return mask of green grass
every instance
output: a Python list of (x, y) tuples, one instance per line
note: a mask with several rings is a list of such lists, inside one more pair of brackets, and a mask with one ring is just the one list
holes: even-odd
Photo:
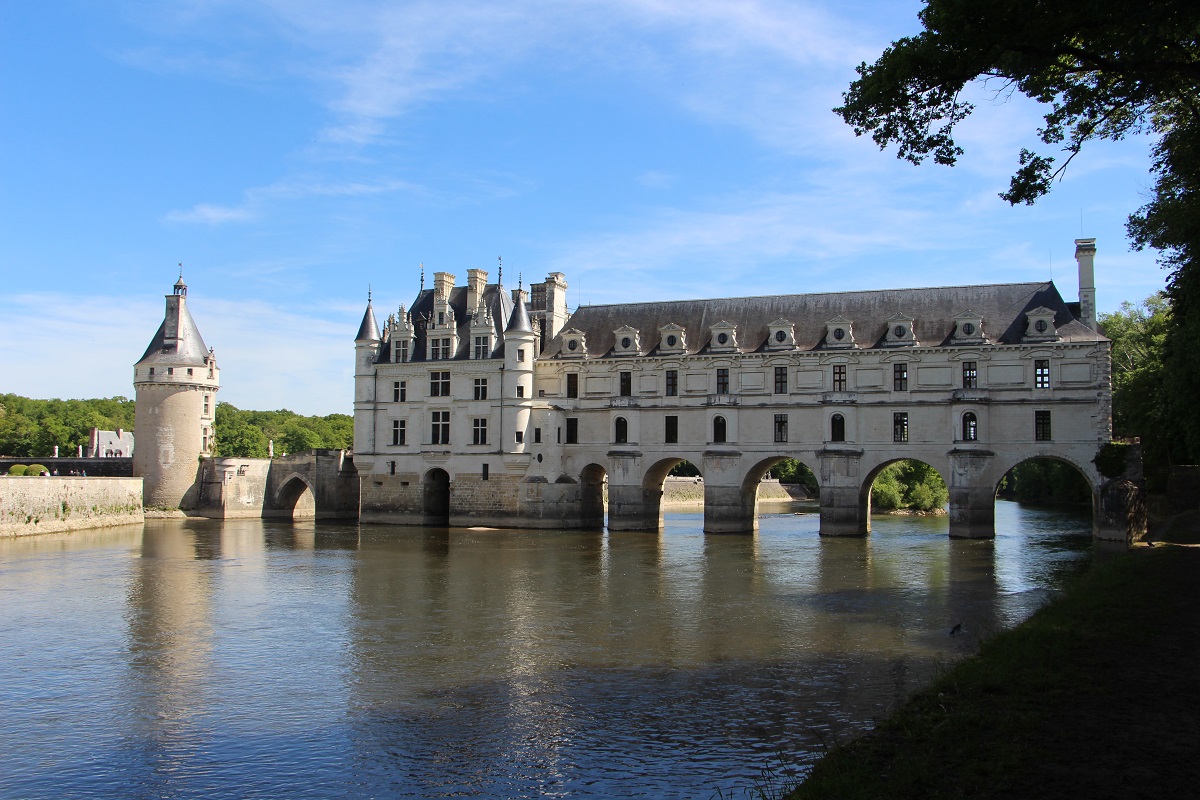
[(884, 798), (1191, 797), (1200, 780), (1197, 738), (1200, 697), (1194, 672), (1200, 664), (1200, 614), (1197, 609), (1200, 549), (1163, 546), (1135, 550), (1080, 577), (1056, 600), (1019, 627), (986, 641), (978, 655), (953, 667), (869, 735), (830, 752), (789, 798)]

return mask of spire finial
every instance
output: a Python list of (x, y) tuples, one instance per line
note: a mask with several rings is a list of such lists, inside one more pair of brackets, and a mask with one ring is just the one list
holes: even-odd
[(522, 291), (523, 281), (523, 273), (519, 271), (519, 276), (518, 291)]
[(372, 300), (372, 289), (370, 283), (368, 286), (368, 303), (370, 304)]
[(503, 266), (502, 261), (502, 257), (498, 256), (499, 267), (498, 270), (498, 280), (497, 285), (502, 287)]
[(179, 269), (179, 280), (182, 281), (183, 275), (183, 263), (181, 262), (180, 261), (178, 265)]
[(425, 274), (423, 262), (420, 262), (420, 290), (422, 291), (424, 290)]

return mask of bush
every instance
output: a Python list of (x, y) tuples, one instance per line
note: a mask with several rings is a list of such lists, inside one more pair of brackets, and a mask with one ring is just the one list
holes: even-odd
[(39, 476), (44, 472), (49, 473), (48, 468), (40, 464), (27, 465), (25, 474), (28, 475)]
[(11, 466), (8, 472), (8, 475), (13, 476), (22, 476), (27, 474), (27, 469), (25, 465), (20, 464), (16, 464)]
[(1121, 476), (1125, 471), (1128, 453), (1130, 445), (1125, 443), (1117, 442), (1109, 442), (1101, 446), (1093, 461), (1099, 472), (1106, 478), (1115, 478)]

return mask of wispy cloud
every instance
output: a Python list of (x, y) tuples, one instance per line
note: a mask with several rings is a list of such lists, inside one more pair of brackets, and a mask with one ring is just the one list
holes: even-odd
[(198, 204), (187, 210), (176, 210), (166, 213), (165, 218), (169, 222), (206, 224), (211, 225), (247, 222), (255, 218), (255, 214), (249, 209), (245, 207), (226, 207), (207, 204)]

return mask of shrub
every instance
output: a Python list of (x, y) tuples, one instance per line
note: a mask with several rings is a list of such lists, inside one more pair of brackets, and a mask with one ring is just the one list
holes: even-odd
[(16, 464), (11, 466), (8, 472), (8, 475), (13, 476), (22, 476), (27, 474), (27, 466), (20, 464)]
[(1115, 478), (1120, 476), (1124, 473), (1130, 444), (1118, 442), (1109, 442), (1101, 446), (1093, 461), (1100, 473), (1106, 478)]
[(40, 464), (27, 465), (25, 475), (39, 476), (44, 472), (49, 472), (48, 468)]

